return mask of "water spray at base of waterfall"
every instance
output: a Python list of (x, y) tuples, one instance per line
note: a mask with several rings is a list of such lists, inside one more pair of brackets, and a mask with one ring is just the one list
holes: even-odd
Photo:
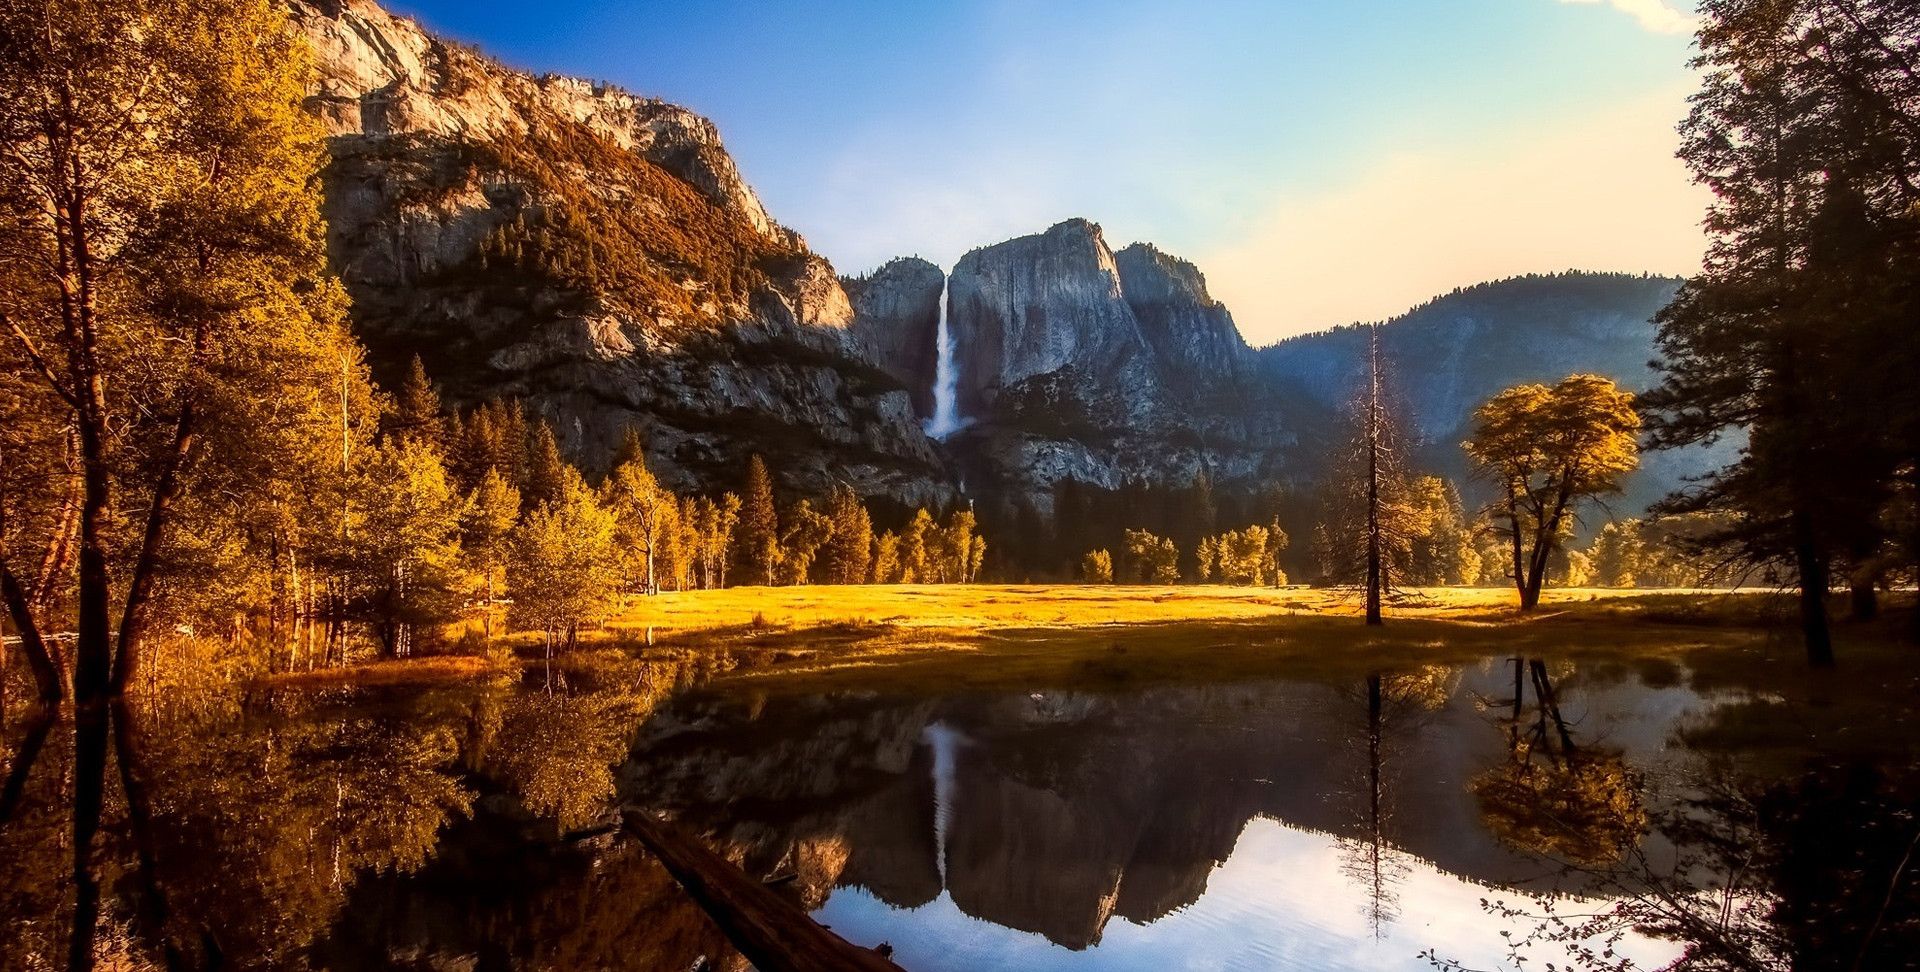
[(923, 423), (924, 433), (936, 440), (944, 440), (969, 424), (959, 416), (957, 400), (958, 373), (955, 358), (955, 344), (948, 321), (947, 295), (944, 288), (939, 303), (939, 314), (936, 335), (936, 375), (933, 389), (934, 403), (933, 415)]

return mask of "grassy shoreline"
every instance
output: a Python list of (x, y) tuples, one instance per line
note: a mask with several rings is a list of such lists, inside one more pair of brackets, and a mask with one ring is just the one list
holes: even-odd
[[(626, 597), (615, 616), (583, 643), (583, 649), (619, 649), (652, 656), (715, 659), (727, 675), (825, 677), (942, 678), (970, 685), (1085, 674), (1086, 667), (1154, 678), (1235, 678), (1316, 669), (1392, 668), (1482, 659), (1496, 653), (1588, 657), (1711, 668), (1794, 657), (1790, 599), (1770, 593), (1695, 590), (1565, 589), (1548, 591), (1537, 611), (1522, 615), (1510, 588), (1437, 588), (1406, 591), (1381, 627), (1362, 626), (1360, 600), (1348, 591), (1301, 587), (974, 584), (745, 587)], [(436, 655), (270, 677), (275, 684), (310, 685), (471, 677), (539, 655), (537, 636), (522, 632), (497, 637), (495, 658)]]
[[(1822, 745), (1841, 751), (1920, 750), (1920, 652), (1904, 635), (1911, 618), (1905, 599), (1877, 623), (1836, 625), (1840, 666), (1824, 672), (1807, 667), (1787, 595), (1709, 591), (1563, 590), (1550, 592), (1537, 612), (1520, 615), (1511, 590), (1427, 590), (1393, 610), (1381, 628), (1362, 625), (1357, 601), (1340, 592), (1303, 588), (946, 585), (744, 588), (629, 598), (608, 628), (552, 663), (555, 669), (590, 668), (616, 656), (692, 669), (711, 690), (767, 696), (849, 692), (886, 693), (1139, 690), (1156, 686), (1280, 679), (1349, 684), (1366, 676), (1525, 657), (1574, 662), (1602, 677), (1610, 672), (1705, 693), (1726, 691), (1744, 701), (1717, 724), (1726, 744), (1771, 747), (1800, 754)], [(497, 640), (494, 657), (430, 656), (273, 677), (269, 683), (299, 689), (341, 685), (423, 685), (494, 676), (546, 664), (535, 637), (519, 634)]]
[(1149, 681), (1225, 679), (1454, 664), (1500, 654), (1602, 657), (1631, 663), (1699, 667), (1698, 655), (1749, 665), (1775, 646), (1768, 621), (1778, 604), (1772, 596), (1724, 592), (1557, 590), (1533, 614), (1518, 614), (1511, 590), (1441, 589), (1411, 592), (1380, 628), (1361, 625), (1359, 601), (1344, 592), (1308, 588), (1166, 587), (1087, 585), (943, 585), (762, 588), (677, 593), (631, 599), (607, 629), (614, 640), (655, 650), (727, 655), (738, 663), (733, 677), (778, 681), (782, 688), (835, 684), (877, 687), (926, 683), (981, 687), (1113, 679)]

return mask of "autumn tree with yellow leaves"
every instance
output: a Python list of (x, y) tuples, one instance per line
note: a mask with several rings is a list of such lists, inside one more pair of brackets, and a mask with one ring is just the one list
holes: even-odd
[[(280, 5), (263, 0), (152, 0), (141, 3), (0, 3), (0, 184), (0, 338), (7, 370), (38, 391), (41, 423), (71, 432), (76, 490), (71, 533), (77, 568), (73, 686), (79, 700), (118, 695), (138, 668), (165, 549), (194, 494), (254, 487), (277, 462), (312, 462), (326, 435), (341, 443), (338, 403), (366, 385), (358, 351), (346, 331), (340, 287), (327, 274), (316, 176), (325, 158), (321, 128), (302, 108), (305, 58)], [(8, 549), (0, 560), (0, 586), (28, 653), (46, 661), (34, 606), (21, 596), (20, 565), (37, 560), (34, 551)]]
[(1623, 477), (1637, 467), (1640, 420), (1631, 395), (1603, 376), (1576, 373), (1551, 386), (1530, 384), (1513, 387), (1494, 396), (1475, 410), (1472, 437), (1464, 444), (1469, 455), (1499, 490), (1489, 512), (1511, 555), (1511, 573), (1523, 611), (1536, 608), (1552, 554), (1570, 530), (1579, 504), (1620, 490)]

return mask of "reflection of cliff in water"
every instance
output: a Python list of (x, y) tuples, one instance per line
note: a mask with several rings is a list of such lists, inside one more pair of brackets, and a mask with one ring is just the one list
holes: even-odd
[[(816, 908), (837, 887), (861, 887), (895, 908), (919, 906), (946, 892), (966, 914), (1081, 949), (1097, 942), (1111, 916), (1147, 923), (1197, 901), (1251, 818), (1267, 815), (1292, 828), (1330, 833), (1355, 850), (1356, 874), (1386, 896), (1392, 855), (1411, 854), (1471, 880), (1512, 883), (1539, 879), (1541, 865), (1492, 837), (1464, 783), (1508, 756), (1504, 740), (1478, 701), (1499, 691), (1500, 670), (1386, 676), (1384, 712), (1369, 707), (1369, 687), (1286, 683), (1149, 689), (1121, 694), (1072, 693), (915, 699), (873, 697), (780, 697), (744, 701), (715, 694), (692, 694), (658, 715), (645, 729), (623, 778), (634, 799), (708, 829), (755, 873), (792, 880), (803, 903)], [(1567, 693), (1586, 733), (1606, 737), (1617, 722), (1630, 758), (1654, 763), (1667, 726), (1625, 732), (1628, 719), (1668, 722), (1687, 706), (1641, 686), (1582, 691), (1575, 680)], [(937, 723), (956, 739), (942, 862), (928, 727)], [(1376, 921), (1390, 919), (1390, 902), (1376, 900)]]

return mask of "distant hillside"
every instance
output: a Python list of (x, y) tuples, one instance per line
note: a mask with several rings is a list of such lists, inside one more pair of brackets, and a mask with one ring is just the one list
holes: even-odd
[[(1459, 444), (1468, 435), (1473, 408), (1501, 389), (1529, 381), (1550, 382), (1575, 372), (1597, 372), (1639, 391), (1658, 380), (1648, 362), (1655, 357), (1653, 316), (1671, 299), (1681, 282), (1678, 278), (1610, 273), (1568, 272), (1515, 278), (1464, 288), (1434, 299), (1382, 325), (1382, 345), (1392, 386), (1420, 442), (1423, 464), (1457, 478), (1469, 473)], [(1355, 325), (1287, 339), (1254, 352), (1261, 374), (1336, 414), (1357, 390), (1364, 374), (1366, 327)], [(1695, 450), (1650, 455), (1616, 506), (1635, 513), (1694, 474), (1718, 465), (1724, 456)]]

